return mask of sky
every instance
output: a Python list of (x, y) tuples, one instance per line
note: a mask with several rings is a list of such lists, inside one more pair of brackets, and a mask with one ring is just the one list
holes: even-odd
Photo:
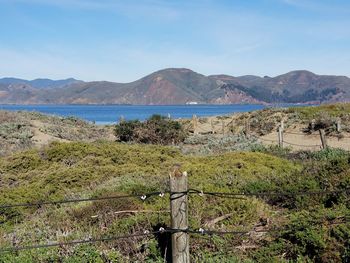
[(43, 78), (59, 79), (72, 77), (86, 81), (105, 80), (120, 82), (130, 82), (163, 68), (176, 67), (188, 68), (205, 75), (217, 74), (274, 76), (298, 69), (309, 70), (318, 74), (343, 75), (350, 76), (350, 0), (173, 0), (0, 0), (0, 77), (16, 77), (28, 79)]

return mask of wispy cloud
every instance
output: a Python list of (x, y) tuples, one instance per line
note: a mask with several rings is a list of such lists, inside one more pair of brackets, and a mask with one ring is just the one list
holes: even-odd
[(316, 12), (326, 13), (328, 14), (332, 13), (345, 14), (349, 14), (350, 12), (350, 3), (349, 1), (339, 0), (326, 0), (322, 1), (308, 0), (280, 0), (281, 2), (286, 4), (292, 6), (306, 10)]

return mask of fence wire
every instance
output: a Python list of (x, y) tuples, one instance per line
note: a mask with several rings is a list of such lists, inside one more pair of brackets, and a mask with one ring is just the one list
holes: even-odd
[[(202, 236), (207, 235), (211, 236), (216, 235), (220, 236), (227, 235), (244, 235), (254, 233), (266, 233), (287, 231), (293, 229), (287, 228), (253, 229), (249, 230), (233, 231), (227, 231), (207, 230), (203, 228), (200, 228), (196, 230), (189, 229), (185, 229), (165, 228), (161, 227), (158, 231), (150, 231), (146, 230), (142, 233), (138, 233), (125, 235), (115, 236), (96, 238), (92, 238), (81, 240), (76, 240), (64, 242), (57, 242), (42, 244), (38, 244), (26, 246), (17, 246), (0, 248), (0, 254), (16, 252), (25, 250), (29, 250), (46, 248), (57, 247), (70, 246), (90, 243), (96, 243), (103, 242), (114, 241), (122, 239), (128, 239), (142, 237), (150, 237), (162, 234), (169, 233), (171, 234), (178, 233), (196, 234)], [(327, 226), (328, 225), (337, 225), (349, 223), (350, 221), (348, 217), (342, 217), (346, 220), (339, 222), (328, 222)]]
[(39, 207), (45, 205), (56, 205), (68, 203), (74, 203), (85, 202), (94, 201), (111, 200), (122, 199), (133, 198), (137, 198), (143, 200), (145, 200), (153, 196), (158, 196), (163, 197), (165, 193), (169, 193), (167, 192), (150, 192), (152, 193), (141, 194), (137, 194), (125, 195), (118, 196), (96, 197), (89, 198), (73, 199), (68, 199), (53, 201), (40, 201), (29, 203), (6, 204), (0, 205), (0, 209), (10, 208), (21, 207)]
[(334, 190), (306, 191), (286, 192), (272, 192), (246, 193), (224, 192), (209, 192), (192, 188), (186, 191), (180, 192), (162, 191), (149, 193), (140, 195), (140, 194), (118, 196), (98, 197), (94, 198), (72, 199), (68, 199), (53, 201), (41, 201), (30, 203), (22, 203), (8, 204), (0, 205), (0, 209), (12, 208), (23, 207), (33, 207), (45, 205), (53, 205), (69, 203), (75, 203), (93, 201), (111, 200), (129, 198), (137, 198), (143, 200), (143, 201), (153, 196), (158, 196), (162, 198), (165, 194), (169, 194), (171, 198), (171, 196), (177, 194), (181, 194), (185, 195), (187, 194), (210, 195), (220, 197), (245, 197), (254, 196), (258, 197), (265, 196), (289, 196), (312, 195), (323, 195), (341, 193), (350, 193), (350, 187), (348, 188)]

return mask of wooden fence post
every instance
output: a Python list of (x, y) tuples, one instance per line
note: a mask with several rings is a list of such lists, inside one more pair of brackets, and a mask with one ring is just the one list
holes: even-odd
[(225, 133), (225, 123), (223, 119), (222, 121), (222, 134), (224, 137)]
[(312, 119), (311, 124), (311, 128), (310, 126), (312, 132), (313, 131), (315, 130), (316, 120), (314, 119)]
[(245, 127), (246, 125), (245, 131), (246, 129), (246, 136), (249, 136), (250, 134), (250, 125), (249, 120), (246, 120)]
[(215, 129), (214, 124), (212, 118), (211, 121), (211, 130), (212, 134), (215, 134)]
[(327, 148), (327, 142), (325, 133), (324, 129), (320, 129), (319, 131), (322, 145), (322, 148), (325, 149)]
[[(188, 187), (188, 178), (186, 172), (181, 173), (178, 168), (175, 168), (173, 172), (170, 175), (170, 191), (175, 194), (171, 194), (170, 198), (171, 220), (171, 227), (174, 229), (188, 230), (188, 199), (187, 195)], [(175, 233), (172, 233), (172, 263), (190, 263), (189, 244), (189, 234), (185, 232), (179, 232)]]
[(197, 135), (198, 133), (198, 122), (196, 114), (195, 116), (194, 114), (192, 118), (193, 130), (194, 134)]
[(285, 121), (281, 120), (280, 126), (282, 130), (283, 132), (284, 130), (284, 122)]
[(235, 134), (235, 129), (234, 122), (234, 118), (232, 118), (231, 123), (232, 128), (231, 126), (232, 129), (232, 134)]
[(339, 118), (337, 119), (336, 128), (338, 133), (342, 132), (341, 131), (341, 119)]
[(279, 147), (282, 148), (283, 148), (284, 145), (283, 140), (283, 130), (281, 126), (278, 128), (278, 135)]

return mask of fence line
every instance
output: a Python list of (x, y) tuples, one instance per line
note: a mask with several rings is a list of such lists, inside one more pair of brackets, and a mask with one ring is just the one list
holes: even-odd
[[(292, 143), (287, 141), (283, 139), (283, 143), (286, 144), (293, 146), (303, 147), (318, 148), (322, 148), (322, 145), (307, 145)], [(260, 137), (254, 136), (250, 136), (256, 139), (256, 140), (267, 141), (265, 142), (270, 142), (278, 144), (278, 141), (277, 140), (273, 140)]]
[[(201, 190), (191, 188), (186, 191), (173, 191), (155, 192), (149, 193), (142, 195), (134, 195), (114, 196), (95, 198), (75, 199), (65, 200), (36, 202), (30, 203), (18, 203), (12, 204), (0, 205), (0, 209), (12, 208), (21, 207), (32, 207), (44, 205), (54, 205), (68, 203), (74, 203), (92, 201), (111, 200), (127, 198), (139, 198), (144, 201), (147, 198), (154, 196), (164, 197), (165, 194), (175, 195), (176, 194), (188, 195), (194, 194), (202, 196), (207, 195), (222, 197), (228, 196), (229, 197), (236, 197), (240, 196), (244, 197), (251, 196), (289, 196), (312, 195), (323, 195), (339, 193), (350, 192), (350, 187), (342, 189), (336, 190), (308, 191), (299, 191), (291, 193), (287, 192), (275, 192), (267, 191), (269, 192), (247, 193), (223, 192), (209, 192)], [(113, 212), (115, 213), (150, 212), (157, 212), (159, 211), (141, 210), (125, 210)]]
[(318, 148), (322, 148), (322, 145), (305, 145), (293, 143), (283, 140), (283, 143), (293, 146), (304, 147), (309, 147), (313, 148), (317, 147)]
[[(182, 233), (204, 235), (210, 235), (208, 236), (217, 235), (243, 235), (253, 233), (266, 233), (287, 231), (290, 229), (287, 228), (256, 229), (236, 231), (225, 231), (209, 230), (202, 228), (196, 230), (188, 229), (190, 228), (185, 229), (165, 228), (161, 227), (156, 231), (151, 231), (145, 230), (144, 232), (140, 233), (126, 235), (116, 236), (97, 238), (92, 238), (80, 240), (76, 240), (64, 242), (58, 242), (32, 245), (28, 246), (16, 246), (10, 247), (0, 248), (0, 254), (7, 253), (16, 252), (24, 250), (29, 250), (45, 248), (67, 246), (91, 243), (96, 243), (103, 242), (114, 241), (122, 239), (127, 239), (140, 237), (153, 236), (160, 234), (170, 233), (173, 234), (178, 233)], [(346, 219), (341, 222), (328, 222), (328, 225), (338, 225), (343, 224), (350, 223), (350, 217), (343, 216), (335, 219)], [(319, 221), (317, 225), (323, 222)]]
[[(321, 128), (319, 135), (312, 133), (301, 132), (285, 131), (284, 127), (285, 127), (283, 119), (278, 128), (279, 128), (278, 135), (279, 133), (278, 139), (274, 140), (263, 138), (258, 137), (251, 134), (250, 129), (250, 125), (249, 121), (246, 121), (243, 131), (247, 136), (252, 136), (257, 139), (262, 141), (271, 142), (278, 144), (283, 149), (284, 144), (292, 146), (300, 147), (313, 148), (319, 148), (323, 149), (328, 148), (327, 139), (325, 132)], [(227, 122), (224, 120), (217, 120), (215, 126), (212, 121), (206, 125), (211, 126), (208, 128), (204, 128), (199, 125), (199, 118), (194, 115), (191, 122), (189, 122), (188, 126), (188, 130), (192, 127), (194, 135), (201, 134), (209, 134), (207, 133), (216, 134), (221, 134), (224, 136), (229, 134), (235, 134), (234, 120), (232, 119)], [(308, 137), (309, 136), (320, 137), (321, 144), (313, 145), (301, 144), (289, 142), (284, 140), (283, 135), (285, 134)], [(334, 137), (338, 137), (338, 139), (345, 138), (350, 138), (349, 136), (342, 135), (342, 128), (339, 122), (337, 124), (337, 135), (334, 135)]]
[(284, 131), (285, 134), (297, 135), (302, 136), (315, 136), (319, 137), (319, 136), (318, 134), (308, 133), (303, 133), (305, 132), (300, 133), (294, 132), (290, 132)]
[(24, 250), (29, 250), (41, 248), (57, 247), (58, 246), (73, 245), (91, 243), (104, 242), (108, 241), (112, 241), (120, 239), (125, 239), (137, 237), (148, 236), (153, 235), (157, 233), (160, 233), (160, 231), (155, 231), (151, 232), (145, 231), (146, 232), (142, 233), (128, 235), (109, 237), (100, 238), (92, 239), (79, 240), (64, 242), (59, 242), (44, 244), (40, 244), (28, 246), (9, 247), (5, 248), (0, 248), (0, 253), (13, 252)]
[[(254, 232), (262, 232), (283, 231), (280, 229), (258, 229), (234, 231), (220, 231), (201, 228), (196, 231), (188, 227), (188, 204), (187, 197), (192, 194), (203, 196), (207, 195), (222, 198), (244, 199), (246, 197), (291, 196), (320, 195), (346, 193), (350, 194), (350, 188), (331, 190), (309, 191), (301, 191), (292, 193), (284, 192), (277, 192), (269, 191), (254, 193), (216, 192), (212, 192), (188, 188), (187, 177), (187, 172), (180, 173), (177, 166), (170, 175), (170, 187), (171, 191), (159, 192), (153, 192), (140, 195), (138, 194), (119, 196), (102, 197), (78, 199), (73, 199), (54, 201), (45, 201), (32, 203), (5, 205), (0, 206), (1, 209), (26, 206), (36, 206), (46, 204), (56, 204), (106, 200), (129, 198), (139, 198), (145, 201), (148, 197), (155, 196), (164, 197), (165, 194), (169, 194), (170, 204), (171, 228), (160, 228), (156, 231), (150, 231), (146, 230), (141, 233), (137, 233), (125, 235), (85, 239), (81, 240), (76, 240), (64, 242), (58, 242), (43, 244), (37, 244), (25, 246), (17, 246), (0, 248), (0, 253), (13, 252), (24, 250), (74, 245), (90, 243), (104, 242), (122, 239), (128, 239), (140, 237), (149, 236), (165, 233), (171, 234), (172, 242), (172, 255), (174, 263), (189, 262), (189, 234), (212, 235), (243, 235)], [(331, 222), (328, 224), (334, 224), (347, 223), (350, 216), (341, 216), (343, 222)]]
[(256, 193), (242, 193), (220, 192), (208, 192), (194, 189), (190, 189), (190, 193), (196, 193), (196, 194), (204, 196), (205, 195), (209, 195), (219, 197), (226, 197), (230, 198), (241, 197), (249, 197), (253, 196), (258, 197), (279, 196), (295, 196), (316, 195), (324, 195), (333, 194), (346, 193), (350, 193), (350, 187), (342, 189), (334, 190), (311, 191), (299, 191), (290, 193), (288, 192), (276, 192), (268, 191)]
[(61, 200), (55, 201), (39, 201), (31, 203), (26, 203), (10, 204), (0, 205), (0, 209), (6, 208), (23, 207), (32, 207), (46, 205), (55, 205), (69, 203), (87, 202), (92, 201), (112, 200), (130, 198), (140, 198), (141, 200), (145, 200), (153, 196), (158, 196), (163, 197), (166, 192), (153, 192), (144, 194), (140, 195), (136, 194), (131, 195), (115, 196), (100, 197), (92, 198), (70, 199)]

